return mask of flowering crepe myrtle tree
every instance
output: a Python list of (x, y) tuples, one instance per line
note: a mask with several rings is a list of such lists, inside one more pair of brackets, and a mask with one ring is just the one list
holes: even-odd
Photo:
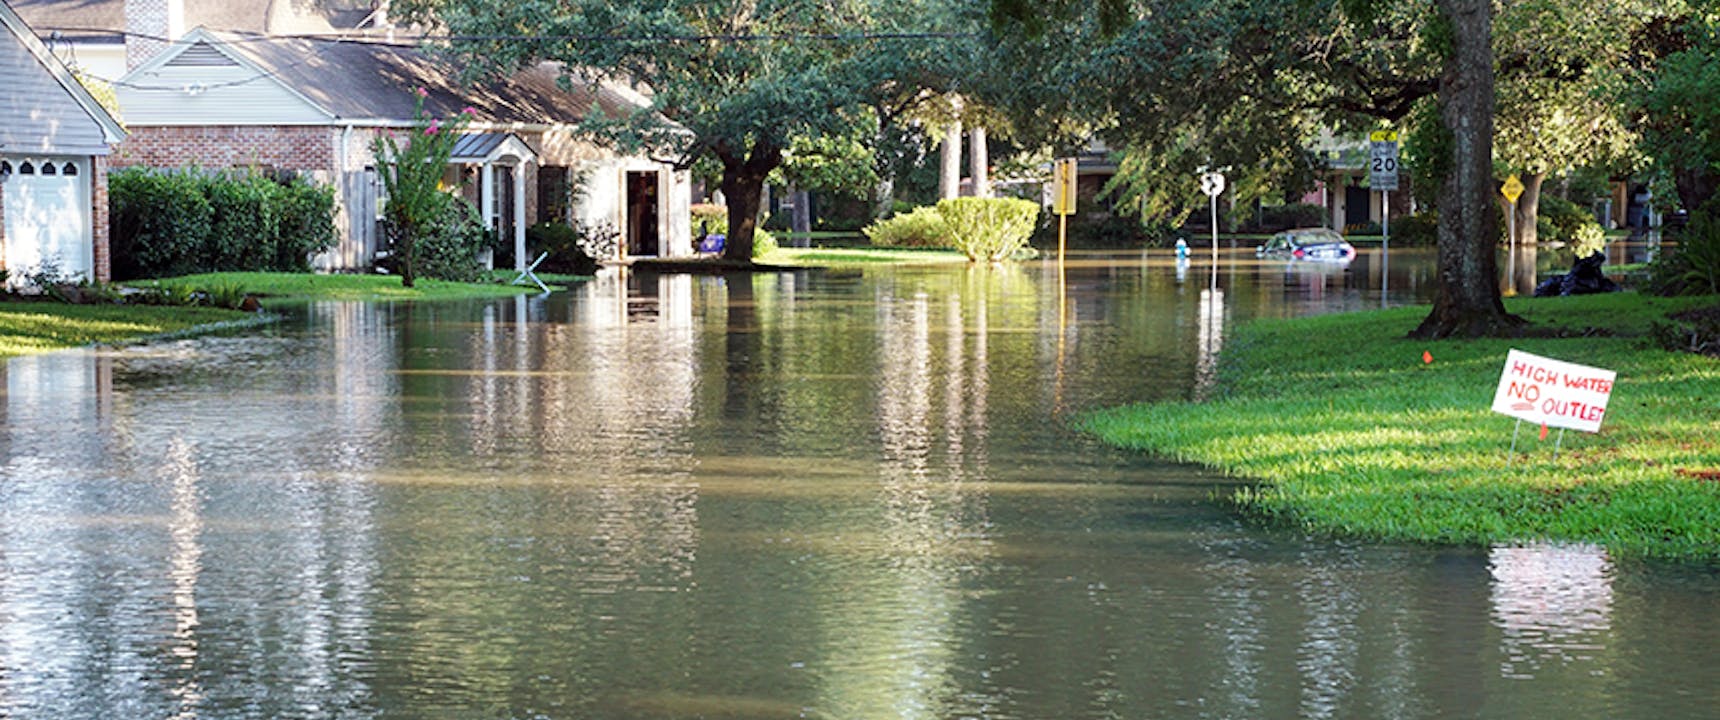
[(444, 188), (443, 178), (455, 144), (476, 111), (469, 106), (444, 121), (428, 114), (423, 107), (428, 91), (420, 87), (416, 93), (413, 128), (403, 138), (391, 130), (375, 137), (371, 145), (388, 198), (384, 208), (385, 229), (405, 287), (413, 287), (417, 276), (416, 262), (420, 242), (442, 229), (437, 226), (459, 216), (449, 211), (455, 204), (465, 202)]

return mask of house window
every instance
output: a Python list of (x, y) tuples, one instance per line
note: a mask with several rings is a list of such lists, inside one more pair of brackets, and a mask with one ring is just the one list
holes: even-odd
[(41, 174), (45, 176), (52, 176), (57, 174), (55, 166), (49, 162), (44, 162), (41, 169)]
[(32, 163), (26, 161), (21, 164), (19, 170), (19, 175), (33, 175), (37, 173)]
[(14, 171), (12, 164), (8, 161), (0, 161), (0, 175), (8, 175)]
[(63, 167), (62, 174), (66, 176), (75, 176), (78, 174), (76, 164), (68, 162)]

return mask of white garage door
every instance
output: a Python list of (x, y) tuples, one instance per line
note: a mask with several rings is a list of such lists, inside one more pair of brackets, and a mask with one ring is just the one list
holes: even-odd
[(87, 158), (31, 158), (10, 157), (0, 160), (0, 175), (10, 170), (9, 177), (0, 193), (4, 195), (5, 247), (5, 265), (11, 272), (11, 283), (17, 285), (22, 277), (51, 265), (61, 276), (93, 279), (93, 249), (89, 197), (89, 164)]

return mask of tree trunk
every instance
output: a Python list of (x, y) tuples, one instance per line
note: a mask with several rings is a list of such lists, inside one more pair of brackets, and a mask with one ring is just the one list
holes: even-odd
[(757, 141), (744, 158), (737, 152), (724, 147), (717, 148), (716, 153), (723, 165), (722, 192), (725, 197), (728, 216), (728, 230), (723, 255), (724, 259), (750, 264), (753, 256), (754, 240), (766, 176), (782, 162), (782, 149), (767, 141)]
[(1673, 173), (1675, 188), (1684, 209), (1693, 212), (1701, 208), (1714, 197), (1720, 185), (1720, 177), (1704, 167), (1676, 169)]
[[(1515, 242), (1517, 246), (1532, 245), (1538, 243), (1538, 231), (1536, 223), (1539, 201), (1546, 174), (1527, 174), (1520, 179), (1525, 187), (1516, 204), (1514, 221), (1516, 233)], [(1558, 238), (1568, 241), (1574, 238)]]
[(946, 131), (944, 139), (940, 147), (940, 164), (939, 199), (947, 199), (958, 197), (960, 193), (962, 134), (962, 126), (959, 120), (954, 120)]
[(983, 198), (991, 197), (991, 187), (988, 174), (989, 156), (987, 141), (987, 133), (984, 127), (974, 127), (969, 134), (970, 139), (969, 158), (970, 164), (969, 173), (972, 183), (972, 196)]
[(791, 229), (797, 236), (792, 244), (796, 247), (805, 247), (811, 230), (812, 220), (810, 193), (797, 187), (791, 187), (788, 192), (792, 203), (791, 220)]
[(1440, 188), (1438, 239), (1439, 290), (1431, 312), (1410, 336), (1432, 338), (1509, 334), (1524, 321), (1505, 312), (1501, 298), (1496, 256), (1498, 232), (1491, 202), (1495, 192), (1491, 162), (1495, 96), (1491, 26), (1491, 0), (1439, 0), (1442, 18), (1451, 25), (1453, 46), (1442, 73), (1438, 100), (1443, 129), (1451, 135), (1450, 166)]
[(881, 172), (879, 183), (873, 188), (872, 211), (872, 219), (884, 219), (893, 209), (894, 197), (894, 181), (890, 178), (884, 177)]

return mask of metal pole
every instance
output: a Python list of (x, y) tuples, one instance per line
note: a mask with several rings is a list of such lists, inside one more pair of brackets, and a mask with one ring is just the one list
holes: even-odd
[(1509, 209), (1507, 214), (1508, 228), (1508, 264), (1506, 286), (1513, 297), (1516, 293), (1516, 280), (1515, 265), (1517, 253), (1515, 226), (1515, 212), (1516, 202), (1507, 200)]
[(1382, 248), (1389, 248), (1389, 191), (1382, 190)]
[(1216, 289), (1218, 277), (1218, 229), (1216, 208), (1217, 202), (1217, 195), (1215, 194), (1210, 196), (1211, 217), (1212, 227), (1212, 262), (1213, 264), (1211, 286)]
[(1511, 467), (1515, 455), (1515, 451), (1517, 444), (1518, 435), (1522, 421), (1519, 417), (1514, 428), (1511, 449), (1508, 455), (1507, 468)]
[(1066, 214), (1059, 214), (1059, 233), (1058, 258), (1060, 267), (1064, 260), (1066, 253)]
[(1559, 452), (1562, 445), (1562, 440), (1566, 429), (1561, 427), (1558, 438), (1556, 439), (1555, 450), (1552, 458), (1556, 461), (1558, 458)]

